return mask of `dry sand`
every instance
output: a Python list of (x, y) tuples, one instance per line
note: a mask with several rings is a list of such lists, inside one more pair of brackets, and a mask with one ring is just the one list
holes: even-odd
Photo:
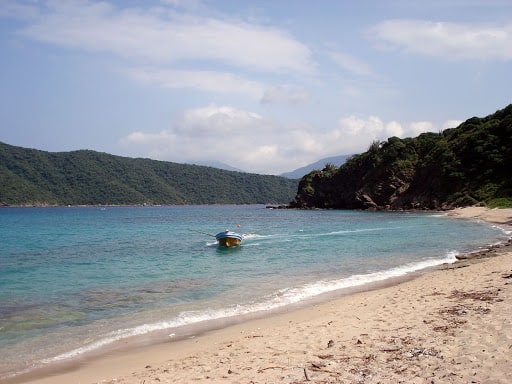
[[(376, 290), (358, 293), (321, 304), (232, 326), (187, 340), (170, 342), (121, 353), (115, 353), (87, 361), (67, 371), (25, 382), (38, 383), (125, 383), (129, 384), (172, 383), (449, 383), (512, 383), (512, 247), (504, 246), (489, 252), (486, 256), (458, 262), (442, 269), (423, 274), (414, 279)], [(467, 208), (451, 211), (450, 215), (478, 218), (506, 226), (512, 224), (512, 209)]]

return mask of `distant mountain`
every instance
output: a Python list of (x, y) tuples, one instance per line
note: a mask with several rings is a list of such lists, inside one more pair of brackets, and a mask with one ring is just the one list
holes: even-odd
[(482, 204), (492, 207), (512, 207), (512, 104), (484, 118), (472, 117), (457, 127), (437, 133), (424, 133), (414, 138), (391, 137), (384, 141), (374, 141), (366, 152), (351, 157), (340, 167), (326, 167), (321, 171), (311, 172), (302, 178), (292, 207), (309, 208), (392, 210), (411, 209), (430, 209), (439, 210), (462, 206)]
[(201, 161), (197, 162), (193, 162), (189, 164), (195, 165), (211, 167), (229, 171), (240, 172), (247, 172), (241, 169), (237, 168), (236, 168), (228, 164), (218, 161), (214, 161), (204, 162)]
[(298, 180), (291, 180), (280, 176), (262, 175), (222, 170), (217, 168), (144, 159), (123, 157), (87, 150), (67, 152), (50, 152), (13, 146), (0, 142), (0, 206), (11, 205), (147, 205), (164, 204), (168, 205), (191, 204), (279, 204), (290, 202), (297, 191)]
[(292, 179), (299, 179), (314, 170), (320, 170), (324, 168), (326, 164), (330, 164), (334, 165), (338, 167), (345, 163), (345, 161), (352, 155), (339, 155), (341, 156), (328, 157), (320, 160), (316, 162), (300, 168), (290, 172), (282, 173), (280, 176)]

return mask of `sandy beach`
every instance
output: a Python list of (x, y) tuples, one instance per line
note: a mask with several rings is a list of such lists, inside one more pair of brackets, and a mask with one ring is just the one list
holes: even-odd
[[(159, 344), (104, 355), (83, 361), (55, 372), (35, 372), (37, 376), (18, 378), (17, 382), (44, 384), (75, 383), (123, 383), (128, 384), (171, 383), (452, 383), (509, 383), (512, 357), (512, 246), (504, 245), (472, 257), (393, 285), (338, 298), (327, 302), (231, 326), (178, 341), (167, 335), (168, 340)], [(480, 219), (507, 227), (512, 226), (512, 209), (491, 209), (474, 207), (449, 211), (449, 215)]]

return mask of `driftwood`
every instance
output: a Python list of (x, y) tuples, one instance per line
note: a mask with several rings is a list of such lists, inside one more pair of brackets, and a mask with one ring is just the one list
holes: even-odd
[(384, 349), (380, 349), (381, 352), (394, 352), (399, 351), (402, 349), (398, 347), (396, 348), (390, 348)]
[(318, 358), (323, 359), (331, 359), (335, 356), (331, 354), (323, 355), (323, 354), (321, 355), (316, 355)]
[(269, 366), (271, 367), (262, 368), (258, 369), (257, 373), (261, 373), (267, 370), (272, 369), (284, 369), (284, 367), (276, 366)]

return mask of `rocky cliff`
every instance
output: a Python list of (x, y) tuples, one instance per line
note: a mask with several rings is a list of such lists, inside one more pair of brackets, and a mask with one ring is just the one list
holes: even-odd
[(326, 166), (323, 170), (313, 171), (301, 179), (296, 196), (289, 206), (299, 208), (363, 209), (446, 209), (458, 206), (473, 205), (479, 203), (499, 205), (512, 203), (512, 104), (489, 116), (482, 118), (473, 117), (456, 128), (448, 129), (439, 133), (425, 133), (415, 138), (400, 139), (394, 136), (383, 142), (373, 142), (366, 152), (353, 156), (344, 164), (338, 168), (332, 165)]

